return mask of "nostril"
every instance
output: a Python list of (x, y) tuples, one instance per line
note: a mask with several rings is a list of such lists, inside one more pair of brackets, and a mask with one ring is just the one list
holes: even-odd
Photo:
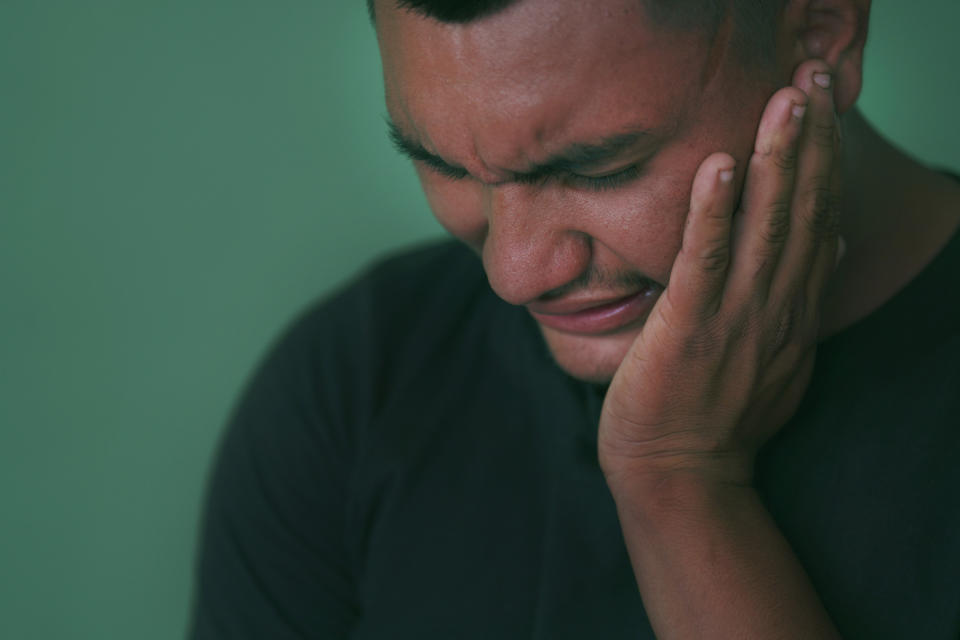
[(549, 291), (543, 294), (539, 297), (539, 301), (546, 302), (559, 298), (563, 296), (563, 288), (562, 288)]

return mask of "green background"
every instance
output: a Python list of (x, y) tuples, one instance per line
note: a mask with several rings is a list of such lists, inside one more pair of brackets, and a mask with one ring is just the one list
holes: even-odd
[[(378, 52), (361, 1), (154, 1), (3, 0), (0, 4), (0, 639), (182, 638), (189, 604), (197, 517), (210, 453), (239, 389), (266, 345), (297, 311), (387, 249), (444, 233), (427, 210), (411, 169), (385, 142)], [(959, 170), (960, 46), (955, 38), (960, 6), (956, 0), (916, 2), (876, 1), (862, 103), (865, 113), (893, 139), (930, 164)]]

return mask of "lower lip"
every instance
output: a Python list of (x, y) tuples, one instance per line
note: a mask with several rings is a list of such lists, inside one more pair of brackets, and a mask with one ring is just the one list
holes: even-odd
[(620, 329), (646, 316), (652, 309), (657, 299), (658, 287), (650, 286), (631, 296), (610, 303), (571, 314), (555, 315), (539, 314), (531, 311), (531, 315), (543, 325), (560, 331), (577, 334), (602, 334)]

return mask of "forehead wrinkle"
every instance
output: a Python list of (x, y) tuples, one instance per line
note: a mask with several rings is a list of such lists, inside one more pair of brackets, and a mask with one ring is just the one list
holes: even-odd
[(499, 182), (500, 180), (499, 176), (503, 175), (503, 172), (492, 167), (488, 164), (481, 154), (477, 143), (477, 139), (476, 135), (472, 135), (471, 140), (473, 160), (478, 164), (483, 167), (486, 172), (488, 172), (489, 176), (497, 176), (499, 177), (486, 181), (493, 182)]
[(526, 168), (535, 166), (535, 158), (544, 156), (544, 141), (548, 136), (547, 131), (562, 130), (566, 119), (566, 110), (550, 112), (538, 105), (532, 108), (506, 108), (501, 104), (492, 103), (469, 119), (465, 128), (469, 133), (471, 158), (497, 178), (496, 182), (507, 181), (514, 177), (529, 173)]
[[(395, 98), (405, 114), (409, 129), (416, 129), (427, 145), (457, 164), (471, 164), (477, 172), (501, 166), (500, 176), (507, 170), (536, 169), (550, 163), (555, 171), (561, 162), (537, 162), (576, 137), (586, 142), (642, 120), (656, 129), (658, 139), (666, 138), (682, 116), (677, 103), (685, 94), (698, 92), (697, 83), (682, 91), (656, 66), (641, 71), (640, 80), (660, 83), (640, 96), (623, 79), (622, 66), (633, 67), (628, 61), (659, 52), (663, 32), (646, 33), (640, 13), (593, 16), (592, 29), (567, 31), (573, 20), (560, 20), (548, 41), (532, 37), (544, 33), (543, 19), (558, 18), (560, 4), (547, 0), (516, 3), (514, 17), (538, 18), (525, 21), (529, 28), (518, 31), (506, 11), (483, 21), (460, 26), (438, 26), (428, 20), (411, 20), (404, 39), (409, 48), (390, 49), (389, 66), (401, 80), (414, 77), (418, 82), (398, 86)], [(695, 79), (703, 71), (711, 41), (701, 32), (695, 55), (685, 54), (680, 60)], [(596, 8), (592, 2), (567, 6), (578, 18)], [(599, 26), (615, 29), (598, 41), (596, 37)], [(437, 56), (432, 46), (449, 47), (448, 56)], [(575, 161), (564, 157), (565, 168)], [(568, 155), (582, 155), (574, 148)], [(588, 159), (576, 158), (579, 165)]]

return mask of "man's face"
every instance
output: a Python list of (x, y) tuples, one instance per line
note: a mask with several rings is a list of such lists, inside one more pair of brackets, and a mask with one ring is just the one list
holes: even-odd
[[(680, 245), (693, 177), (700, 163), (714, 151), (727, 151), (745, 168), (763, 107), (777, 86), (772, 71), (762, 80), (756, 71), (747, 71), (730, 44), (732, 26), (729, 20), (714, 34), (668, 30), (652, 25), (636, 0), (524, 0), (504, 11), (466, 25), (444, 24), (392, 6), (392, 2), (379, 2), (377, 18), (389, 116), (405, 140), (457, 170), (453, 178), (425, 161), (415, 163), (430, 206), (442, 225), (481, 255), (491, 287), (503, 300), (516, 305), (571, 300), (607, 301), (636, 292), (651, 280), (655, 296), (666, 285)], [(539, 324), (556, 362), (573, 377), (596, 383), (608, 383), (643, 325), (644, 316), (625, 325), (595, 333), (571, 332)], [(532, 169), (560, 156), (573, 159), (542, 179), (521, 179)], [(604, 154), (570, 154), (580, 148), (613, 141)]]

